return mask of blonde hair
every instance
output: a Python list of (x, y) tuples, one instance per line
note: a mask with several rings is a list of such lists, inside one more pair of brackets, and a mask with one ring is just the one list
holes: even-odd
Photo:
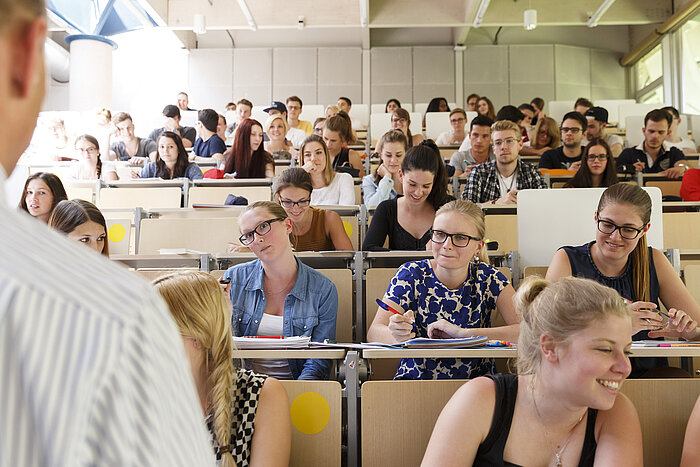
[(282, 121), (283, 123), (284, 132), (285, 136), (286, 134), (289, 130), (289, 126), (286, 120), (282, 115), (283, 114), (274, 114), (269, 116), (265, 122), (265, 126), (264, 127), (265, 133), (269, 134), (269, 131), (270, 127), (274, 121), (278, 119)]
[(519, 142), (522, 137), (520, 128), (517, 123), (513, 122), (509, 120), (499, 120), (494, 123), (491, 127), (492, 134), (497, 131), (506, 131), (513, 130), (516, 134), (516, 138)]
[(227, 303), (220, 285), (214, 277), (201, 271), (183, 271), (165, 275), (155, 280), (153, 285), (166, 302), (182, 336), (195, 340), (201, 347), (204, 352), (210, 392), (208, 398), (211, 402), (214, 436), (220, 446), (222, 467), (232, 467), (236, 465), (230, 451), (231, 422), (237, 375), (233, 362), (234, 347)]
[(549, 282), (537, 276), (531, 276), (524, 280), (514, 298), (516, 310), (521, 318), (518, 345), (517, 370), (519, 374), (537, 374), (541, 363), (540, 338), (544, 333), (551, 336), (555, 342), (565, 344), (573, 334), (583, 330), (592, 324), (614, 316), (631, 319), (631, 314), (628, 307), (616, 291), (592, 280), (580, 278), (566, 277), (554, 282)]
[(0, 0), (0, 11), (2, 11), (2, 15), (0, 15), (0, 32), (9, 24), (13, 22), (26, 21), (31, 21), (37, 18), (45, 17), (46, 13), (44, 1), (40, 0)]
[(435, 214), (435, 218), (442, 214), (455, 212), (461, 215), (468, 221), (473, 223), (481, 240), (484, 242), (481, 249), (477, 253), (479, 260), (484, 263), (489, 264), (489, 261), (486, 244), (486, 230), (484, 214), (480, 207), (470, 201), (460, 200), (455, 200), (447, 203), (440, 207)]

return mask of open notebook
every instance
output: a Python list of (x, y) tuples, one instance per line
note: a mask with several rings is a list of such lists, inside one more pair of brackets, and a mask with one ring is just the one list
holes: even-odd
[(234, 343), (237, 349), (257, 350), (264, 349), (289, 349), (308, 348), (311, 337), (309, 336), (298, 336), (286, 337), (277, 336), (237, 337), (234, 336)]

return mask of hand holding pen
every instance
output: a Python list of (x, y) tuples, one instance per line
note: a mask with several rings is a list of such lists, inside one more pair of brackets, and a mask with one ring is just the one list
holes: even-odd
[(661, 329), (654, 330), (649, 332), (649, 337), (653, 338), (660, 337), (679, 337), (688, 340), (696, 340), (699, 332), (698, 323), (694, 320), (686, 313), (684, 311), (671, 308), (668, 313), (668, 314), (661, 312), (667, 319), (666, 325)]
[(396, 342), (403, 342), (416, 337), (415, 320), (413, 310), (403, 313), (379, 299), (375, 299), (379, 307), (391, 313), (388, 326), (392, 336)]

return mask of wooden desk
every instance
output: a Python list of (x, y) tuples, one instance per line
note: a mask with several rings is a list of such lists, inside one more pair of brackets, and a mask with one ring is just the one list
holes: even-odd
[[(362, 351), (362, 357), (367, 359), (404, 358), (513, 358), (517, 356), (517, 349), (513, 347), (505, 348), (479, 347), (481, 348), (463, 349), (368, 349)], [(657, 347), (631, 348), (631, 357), (700, 357), (700, 347), (692, 347)]]

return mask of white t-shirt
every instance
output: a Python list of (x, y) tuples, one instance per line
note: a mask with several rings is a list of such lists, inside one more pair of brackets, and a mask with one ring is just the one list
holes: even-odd
[(692, 139), (683, 138), (678, 142), (669, 142), (668, 140), (664, 141), (664, 145), (667, 150), (671, 148), (671, 147), (675, 147), (682, 151), (685, 149), (692, 149), (694, 153), (697, 151), (697, 147), (695, 143)]
[[(259, 374), (264, 374), (278, 379), (289, 380), (294, 379), (287, 359), (246, 359), (246, 368), (250, 369)], [(283, 316), (279, 316), (263, 313), (258, 329), (257, 336), (283, 336)]]
[(296, 128), (290, 128), (286, 135), (286, 139), (290, 141), (295, 148), (299, 148), (307, 136), (306, 131)]
[[(449, 130), (441, 133), (437, 139), (436, 141), (436, 145), (449, 145), (453, 144), (452, 142), (454, 139), (454, 131), (455, 130), (451, 129)], [(465, 137), (465, 139), (469, 139), (467, 138)]]
[(354, 181), (351, 175), (346, 173), (336, 173), (330, 185), (322, 188), (313, 189), (311, 196), (311, 205), (356, 205), (355, 200)]
[(501, 192), (501, 196), (505, 196), (509, 191), (516, 189), (517, 185), (517, 170), (513, 172), (512, 176), (504, 177), (496, 170), (499, 183), (499, 187)]

